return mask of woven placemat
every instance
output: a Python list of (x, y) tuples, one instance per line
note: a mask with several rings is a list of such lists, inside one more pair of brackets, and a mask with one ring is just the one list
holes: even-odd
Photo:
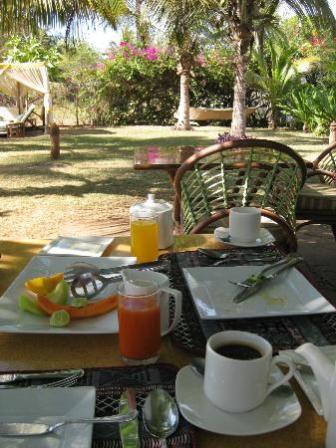
[[(331, 313), (306, 316), (270, 317), (246, 319), (208, 320), (200, 319), (187, 286), (181, 268), (191, 267), (210, 266), (213, 261), (197, 251), (190, 251), (164, 255), (160, 258), (161, 262), (166, 264), (166, 272), (169, 276), (173, 286), (183, 292), (183, 313), (181, 321), (172, 335), (173, 342), (177, 345), (196, 355), (204, 356), (206, 339), (216, 332), (226, 330), (238, 330), (256, 333), (269, 340), (273, 346), (275, 352), (286, 349), (292, 349), (307, 341), (312, 342), (318, 345), (336, 344), (336, 313)], [(332, 304), (336, 305), (336, 292), (331, 296), (328, 284), (322, 273), (313, 272), (307, 263), (303, 263), (299, 266), (301, 271), (309, 280)], [(253, 252), (257, 252), (261, 255), (266, 253), (274, 253), (274, 261), (284, 256), (274, 245), (257, 249), (253, 247)], [(241, 255), (244, 264), (249, 264), (251, 249), (236, 248), (219, 251), (224, 252), (235, 251)], [(225, 265), (230, 266), (242, 264), (237, 262), (226, 262)], [(253, 265), (258, 264), (254, 260)]]
[[(94, 386), (96, 390), (95, 416), (100, 417), (118, 414), (121, 395), (126, 388), (134, 389), (136, 397), (136, 404), (139, 415), (139, 434), (141, 442), (141, 447), (155, 448), (160, 446), (159, 440), (150, 435), (145, 428), (142, 419), (142, 407), (146, 397), (150, 391), (159, 387), (164, 389), (175, 398), (175, 380), (178, 369), (170, 364), (159, 363), (147, 366), (95, 368), (85, 370), (85, 375), (72, 387), (83, 386)], [(93, 433), (92, 448), (121, 448), (121, 443), (118, 425), (114, 423), (110, 424), (94, 424)], [(168, 447), (192, 448), (196, 447), (195, 436), (193, 428), (180, 414), (180, 421), (177, 431), (167, 439)], [(25, 380), (15, 384), (19, 387), (26, 387), (40, 385), (50, 382), (45, 380)]]

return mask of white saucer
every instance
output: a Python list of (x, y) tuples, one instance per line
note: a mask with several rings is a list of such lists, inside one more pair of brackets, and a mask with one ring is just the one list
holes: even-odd
[[(193, 372), (190, 366), (186, 366), (179, 371), (176, 380), (176, 398), (180, 411), (184, 418), (194, 425), (198, 427), (215, 433), (238, 436), (246, 436), (263, 434), (283, 428), (296, 421), (301, 415), (301, 406), (295, 394), (289, 385), (281, 386), (269, 395), (260, 407), (245, 413), (230, 413), (222, 411), (213, 405), (206, 397), (203, 392), (203, 380), (201, 376)], [(278, 378), (282, 374), (278, 368), (275, 368), (272, 378)]]
[(231, 238), (229, 234), (229, 228), (219, 227), (214, 230), (214, 236), (216, 240), (223, 243), (234, 246), (241, 247), (260, 247), (271, 243), (275, 241), (274, 236), (265, 228), (260, 228), (259, 236), (255, 241), (249, 242), (242, 242)]

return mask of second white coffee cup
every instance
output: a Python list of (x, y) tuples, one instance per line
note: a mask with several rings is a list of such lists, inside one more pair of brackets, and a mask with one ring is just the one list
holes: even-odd
[(254, 207), (232, 207), (229, 212), (229, 231), (230, 237), (234, 240), (245, 243), (246, 242), (254, 242), (259, 235), (261, 218), (261, 209)]
[[(206, 349), (206, 357), (204, 381), (204, 392), (207, 398), (217, 407), (228, 412), (246, 412), (259, 406), (272, 391), (290, 379), (294, 372), (294, 365), (288, 360), (283, 359), (278, 356), (272, 358), (272, 346), (266, 339), (252, 333), (237, 331), (223, 331), (215, 334), (208, 339)], [(288, 366), (289, 370), (287, 374), (282, 376), (278, 381), (270, 382), (272, 367), (280, 361)]]

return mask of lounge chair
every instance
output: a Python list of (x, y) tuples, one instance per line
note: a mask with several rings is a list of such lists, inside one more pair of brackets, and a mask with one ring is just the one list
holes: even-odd
[(30, 115), (34, 112), (35, 106), (33, 103), (26, 111), (12, 118), (8, 117), (1, 117), (0, 122), (0, 134), (5, 134), (9, 137), (16, 136), (24, 136), (25, 132), (25, 125), (27, 121), (29, 121)]

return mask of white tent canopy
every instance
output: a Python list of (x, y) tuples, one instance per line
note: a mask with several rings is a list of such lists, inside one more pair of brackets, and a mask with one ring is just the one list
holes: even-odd
[(43, 94), (44, 99), (45, 117), (45, 124), (46, 128), (52, 122), (51, 107), (52, 107), (49, 86), (48, 71), (46, 67), (43, 63), (38, 62), (34, 63), (8, 63), (0, 64), (0, 91), (1, 91), (10, 96), (17, 98), (19, 106), (21, 103), (21, 99), (29, 90), (33, 90)]

